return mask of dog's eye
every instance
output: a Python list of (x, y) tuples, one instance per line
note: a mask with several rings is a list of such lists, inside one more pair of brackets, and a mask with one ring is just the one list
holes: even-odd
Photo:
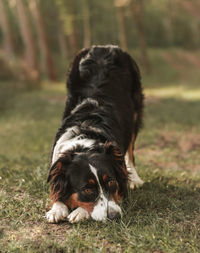
[(112, 179), (113, 180), (109, 180), (108, 182), (108, 186), (111, 187), (112, 187), (116, 185), (116, 181)]
[(83, 193), (88, 195), (93, 193), (93, 189), (89, 188), (87, 188), (82, 191)]

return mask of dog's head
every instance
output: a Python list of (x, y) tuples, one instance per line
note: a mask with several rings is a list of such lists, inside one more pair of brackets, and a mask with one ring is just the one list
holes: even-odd
[(121, 215), (121, 210), (118, 204), (120, 200), (126, 192), (127, 174), (123, 157), (117, 148), (110, 144), (105, 144), (101, 151), (82, 154), (71, 153), (67, 152), (54, 163), (50, 170), (48, 180), (51, 185), (51, 198), (54, 202), (61, 201), (67, 205), (68, 207), (73, 209), (79, 207), (86, 209), (94, 220), (98, 220), (103, 221), (107, 218), (113, 219)]

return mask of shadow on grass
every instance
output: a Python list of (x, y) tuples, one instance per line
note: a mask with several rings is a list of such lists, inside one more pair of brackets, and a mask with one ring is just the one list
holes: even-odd
[(144, 184), (142, 188), (129, 191), (128, 196), (125, 200), (123, 205), (124, 213), (124, 221), (130, 223), (128, 224), (138, 223), (138, 221), (140, 225), (152, 224), (155, 220), (161, 219), (168, 222), (177, 223), (192, 220), (194, 221), (198, 214), (200, 207), (200, 188), (195, 188), (195, 184), (176, 185), (171, 183), (172, 178), (165, 178), (167, 177), (159, 178), (154, 179), (150, 182)]

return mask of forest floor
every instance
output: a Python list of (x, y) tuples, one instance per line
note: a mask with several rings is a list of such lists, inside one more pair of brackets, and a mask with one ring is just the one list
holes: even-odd
[[(48, 209), (49, 202), (48, 198), (49, 188), (46, 182), (51, 145), (56, 131), (59, 126), (64, 105), (65, 97), (65, 84), (45, 85), (41, 88), (30, 91), (25, 89), (13, 92), (12, 85), (9, 91), (9, 84), (0, 84), (0, 90), (5, 89), (1, 94), (0, 111), (1, 115), (0, 120), (0, 252), (152, 252), (156, 253), (167, 252), (200, 252), (200, 99), (200, 89), (197, 84), (187, 85), (186, 79), (184, 82), (164, 83), (160, 86), (156, 81), (143, 86), (146, 97), (144, 126), (136, 142), (136, 159), (137, 171), (145, 183), (141, 188), (130, 191), (122, 206), (123, 216), (119, 222), (114, 221), (105, 223), (101, 223), (89, 220), (78, 224), (70, 224), (66, 221), (59, 224), (48, 224), (45, 218), (45, 213)], [(143, 81), (148, 83), (148, 77)]]

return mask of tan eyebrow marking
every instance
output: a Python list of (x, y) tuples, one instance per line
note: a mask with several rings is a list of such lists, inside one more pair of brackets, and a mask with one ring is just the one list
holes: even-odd
[(93, 179), (89, 179), (89, 183), (91, 184), (95, 184), (95, 181)]
[(107, 174), (104, 174), (103, 177), (103, 181), (105, 182), (107, 178)]

